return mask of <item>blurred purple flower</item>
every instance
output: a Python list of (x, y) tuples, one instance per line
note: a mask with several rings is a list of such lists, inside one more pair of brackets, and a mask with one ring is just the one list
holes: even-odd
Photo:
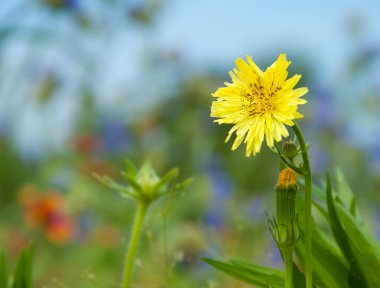
[(79, 7), (79, 0), (64, 0), (65, 4), (66, 7), (72, 10), (77, 10)]
[(368, 162), (371, 168), (376, 171), (380, 173), (380, 143), (378, 143), (371, 148), (373, 149), (368, 149), (368, 155), (367, 153)]
[(85, 212), (87, 213), (82, 213), (77, 219), (76, 225), (75, 238), (78, 241), (85, 241), (88, 237), (90, 233), (95, 227), (96, 225), (94, 216), (92, 214)]
[(273, 239), (271, 240), (272, 248), (269, 256), (270, 260), (270, 266), (279, 267), (283, 261), (282, 262), (282, 257), (280, 252), (274, 240)]
[(204, 223), (207, 227), (214, 228), (219, 230), (224, 226), (225, 222), (225, 215), (227, 208), (227, 204), (230, 197), (232, 193), (232, 185), (227, 175), (223, 170), (219, 158), (214, 158), (206, 169), (206, 172), (209, 176), (211, 180), (212, 186), (210, 204), (205, 214), (203, 219)]
[(0, 119), (0, 136), (2, 136), (6, 135), (9, 129), (8, 128), (7, 121), (4, 120), (6, 119)]
[(380, 242), (380, 228), (379, 226), (376, 230), (375, 228), (375, 233), (377, 240), (379, 240)]
[(117, 122), (109, 122), (102, 128), (101, 137), (102, 141), (102, 145), (106, 151), (117, 153), (122, 151), (129, 147), (131, 143), (131, 137), (127, 129)]
[(336, 126), (337, 119), (336, 116), (337, 115), (336, 110), (334, 106), (333, 99), (334, 99), (332, 91), (324, 88), (315, 88), (314, 92), (316, 97), (313, 97), (313, 105), (311, 109), (313, 109), (312, 114), (313, 114), (312, 121), (312, 125), (319, 129), (323, 129)]
[(263, 218), (264, 217), (263, 208), (263, 203), (262, 199), (256, 197), (254, 198), (253, 198), (249, 205), (249, 215), (251, 220), (258, 220)]
[(327, 166), (328, 166), (329, 158), (326, 152), (320, 147), (316, 144), (310, 145), (309, 152), (311, 156), (310, 155), (310, 160), (313, 171), (318, 172), (320, 172), (325, 171)]
[(214, 209), (210, 210), (209, 210), (204, 214), (203, 219), (204, 224), (207, 228), (211, 228), (217, 230), (221, 230), (224, 226), (225, 218), (223, 212), (224, 211), (218, 210), (220, 211)]
[(77, 11), (79, 8), (79, 0), (44, 0), (42, 1), (51, 7), (57, 9), (65, 9), (71, 11)]

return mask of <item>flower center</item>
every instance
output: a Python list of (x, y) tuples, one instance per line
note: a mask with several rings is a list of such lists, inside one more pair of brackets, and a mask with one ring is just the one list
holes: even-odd
[(250, 116), (261, 116), (267, 113), (272, 113), (275, 109), (273, 102), (273, 99), (276, 94), (282, 87), (275, 87), (272, 81), (270, 88), (266, 89), (261, 83), (259, 78), (256, 83), (250, 83), (246, 89), (241, 91), (241, 96), (243, 96), (242, 103), (243, 108), (247, 111)]

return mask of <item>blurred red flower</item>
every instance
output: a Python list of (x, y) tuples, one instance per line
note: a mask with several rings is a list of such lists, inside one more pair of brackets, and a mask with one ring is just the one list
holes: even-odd
[(53, 190), (43, 193), (33, 186), (24, 186), (20, 192), (20, 201), (24, 210), (24, 214), (27, 225), (33, 229), (43, 231), (48, 239), (53, 243), (58, 245), (66, 243), (73, 239), (74, 227), (74, 223), (68, 214), (66, 200), (58, 191)]

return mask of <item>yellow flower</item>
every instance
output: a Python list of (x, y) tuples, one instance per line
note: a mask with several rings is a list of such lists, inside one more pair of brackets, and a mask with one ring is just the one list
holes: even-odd
[(225, 82), (226, 87), (219, 88), (212, 96), (218, 99), (212, 102), (211, 113), (211, 117), (220, 118), (214, 121), (220, 124), (234, 124), (228, 135), (226, 143), (235, 131), (236, 137), (231, 150), (235, 150), (242, 142), (246, 143), (246, 156), (254, 155), (259, 152), (265, 135), (267, 145), (272, 148), (275, 141), (280, 141), (283, 137), (287, 137), (289, 134), (284, 124), (292, 126), (294, 124), (293, 119), (300, 118), (304, 116), (297, 111), (298, 105), (307, 103), (307, 101), (299, 98), (309, 92), (306, 87), (295, 89), (294, 88), (302, 76), (296, 75), (289, 79), (287, 69), (291, 62), (286, 60), (286, 54), (281, 54), (275, 62), (263, 72), (253, 61), (251, 57), (247, 55), (247, 62), (240, 58), (236, 59), (236, 67), (229, 73), (233, 83)]

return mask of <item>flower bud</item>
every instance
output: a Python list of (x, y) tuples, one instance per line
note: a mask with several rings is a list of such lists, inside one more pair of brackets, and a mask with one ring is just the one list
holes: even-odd
[(173, 194), (183, 190), (191, 183), (192, 179), (187, 179), (182, 182), (177, 182), (179, 171), (177, 168), (173, 168), (161, 177), (158, 176), (152, 166), (147, 161), (138, 171), (133, 163), (127, 160), (126, 163), (126, 171), (121, 173), (128, 185), (120, 184), (106, 176), (102, 176), (94, 175), (100, 182), (112, 189), (119, 191), (124, 196), (135, 199), (137, 201), (149, 204), (162, 197), (163, 196)]
[(282, 152), (283, 156), (287, 158), (294, 158), (298, 153), (298, 149), (294, 142), (292, 141), (286, 141), (285, 143), (284, 141)]
[(274, 237), (279, 247), (283, 248), (293, 246), (295, 245), (299, 237), (299, 232), (296, 214), (295, 209), (296, 193), (298, 189), (298, 186), (296, 182), (296, 172), (289, 168), (286, 168), (280, 172), (277, 185), (275, 189), (276, 193), (276, 212), (275, 223), (273, 231)]

